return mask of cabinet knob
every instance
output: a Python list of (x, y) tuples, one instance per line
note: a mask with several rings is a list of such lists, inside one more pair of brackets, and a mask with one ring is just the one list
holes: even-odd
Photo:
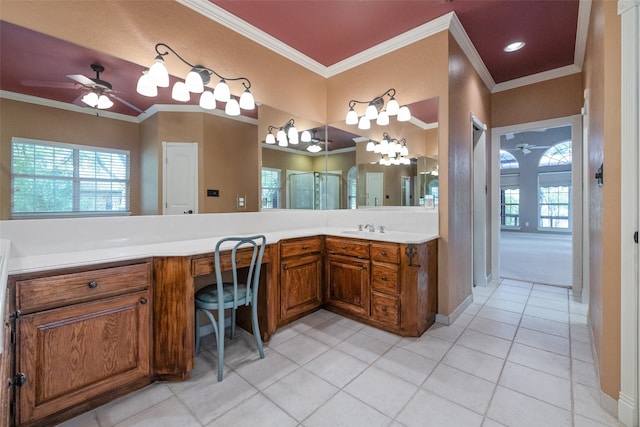
[(302, 250), (306, 250), (309, 248), (305, 245), (303, 245), (302, 248)]
[(387, 312), (387, 308), (383, 306), (381, 309), (382, 312), (385, 313)]
[(288, 266), (286, 265), (284, 265), (283, 268), (283, 270), (288, 270)]
[(88, 283), (89, 288), (93, 289), (97, 287), (98, 285), (99, 284), (95, 281), (92, 281)]
[(347, 247), (343, 245), (341, 248), (344, 250), (348, 248)]
[(384, 251), (381, 251), (381, 255), (383, 256), (387, 256), (387, 255), (386, 251), (382, 250)]
[(387, 281), (387, 280), (386, 276), (382, 276), (381, 279), (383, 281)]
[(140, 303), (143, 305), (147, 304), (147, 302), (148, 302), (146, 298), (142, 297), (140, 300)]

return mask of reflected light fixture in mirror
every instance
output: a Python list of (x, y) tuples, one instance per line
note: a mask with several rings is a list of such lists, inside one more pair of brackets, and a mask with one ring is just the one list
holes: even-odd
[[(182, 62), (191, 68), (184, 82), (179, 81), (175, 83), (172, 89), (172, 98), (177, 101), (186, 102), (190, 101), (190, 93), (201, 93), (199, 105), (204, 109), (216, 109), (216, 101), (226, 103), (225, 113), (230, 116), (240, 116), (240, 109), (251, 110), (255, 109), (255, 101), (250, 91), (251, 83), (247, 77), (230, 78), (222, 76), (210, 68), (200, 65), (194, 65), (188, 62), (169, 46), (163, 43), (158, 43), (155, 47), (157, 55), (153, 64), (148, 71), (144, 71), (137, 84), (137, 92), (144, 96), (153, 97), (158, 96), (157, 87), (169, 87), (169, 74), (164, 62), (164, 57), (171, 52)], [(240, 81), (245, 90), (237, 101), (231, 94), (227, 81)], [(212, 74), (220, 79), (212, 92), (204, 87), (210, 82)], [(164, 48), (163, 53), (159, 48)]]
[(370, 152), (379, 153), (381, 156), (379, 164), (388, 166), (393, 165), (406, 165), (410, 164), (410, 160), (408, 157), (409, 153), (405, 138), (399, 140), (396, 138), (392, 138), (389, 134), (385, 132), (381, 141), (380, 142), (370, 141), (367, 143), (366, 150)]
[[(311, 135), (309, 131), (303, 131), (300, 136), (295, 126), (295, 120), (292, 118), (283, 125), (278, 127), (279, 126), (268, 125), (268, 133), (265, 139), (265, 143), (270, 144), (274, 144), (278, 141), (278, 146), (286, 147), (290, 144), (295, 145), (299, 143), (299, 141), (306, 142), (311, 142)], [(272, 132), (277, 129), (275, 137)]]
[[(374, 98), (368, 101), (361, 101), (353, 99), (349, 101), (349, 110), (346, 116), (346, 125), (353, 125), (357, 124), (359, 129), (365, 130), (370, 129), (372, 120), (375, 120), (377, 125), (382, 126), (389, 125), (389, 116), (396, 116), (397, 120), (401, 122), (408, 121), (412, 118), (408, 106), (404, 105), (401, 107), (395, 98), (396, 90), (391, 88), (381, 95)], [(360, 116), (355, 110), (356, 104), (367, 104), (364, 115)], [(385, 104), (384, 97), (389, 97), (386, 110), (382, 110)]]

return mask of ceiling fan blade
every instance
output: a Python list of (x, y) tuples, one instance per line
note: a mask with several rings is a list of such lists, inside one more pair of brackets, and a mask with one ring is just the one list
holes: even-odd
[(108, 96), (124, 104), (139, 113), (144, 113), (144, 111), (134, 105), (123, 99), (117, 96), (112, 93), (109, 93)]
[(38, 80), (26, 79), (21, 79), (20, 81), (21, 85), (29, 87), (46, 87), (50, 88), (71, 89), (76, 89), (76, 83), (65, 82), (43, 81)]
[(95, 84), (95, 82), (89, 78), (83, 75), (75, 74), (77, 75), (67, 75), (67, 77), (85, 86), (93, 87)]

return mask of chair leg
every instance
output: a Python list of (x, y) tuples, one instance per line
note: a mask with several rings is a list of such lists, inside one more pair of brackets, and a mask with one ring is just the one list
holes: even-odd
[(200, 337), (200, 330), (199, 311), (196, 307), (195, 312), (195, 317), (194, 321), (195, 329), (195, 354), (197, 357), (198, 351), (199, 353)]
[(252, 303), (252, 327), (254, 336), (258, 349), (261, 360), (264, 358), (264, 354), (263, 345), (261, 338), (258, 321), (257, 310), (257, 305)]
[(223, 372), (224, 350), (224, 332), (225, 328), (224, 324), (225, 322), (224, 315), (224, 311), (223, 309), (219, 311), (218, 320), (218, 329), (220, 333), (217, 334), (218, 359), (218, 381), (222, 381), (223, 377)]
[(232, 340), (235, 336), (236, 326), (236, 308), (232, 308), (231, 311), (231, 318), (230, 333), (230, 337)]

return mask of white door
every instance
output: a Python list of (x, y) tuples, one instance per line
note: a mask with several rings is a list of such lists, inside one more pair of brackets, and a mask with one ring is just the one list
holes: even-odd
[(473, 283), (477, 286), (487, 286), (487, 270), (486, 266), (487, 250), (486, 244), (487, 240), (486, 220), (487, 200), (486, 163), (486, 133), (483, 125), (472, 124), (473, 140), (473, 252)]
[(366, 206), (382, 206), (383, 188), (383, 183), (384, 173), (372, 173), (366, 172)]
[(198, 212), (198, 143), (185, 143), (163, 142), (163, 157), (164, 161), (163, 174), (163, 214), (167, 215), (184, 214), (193, 214)]

